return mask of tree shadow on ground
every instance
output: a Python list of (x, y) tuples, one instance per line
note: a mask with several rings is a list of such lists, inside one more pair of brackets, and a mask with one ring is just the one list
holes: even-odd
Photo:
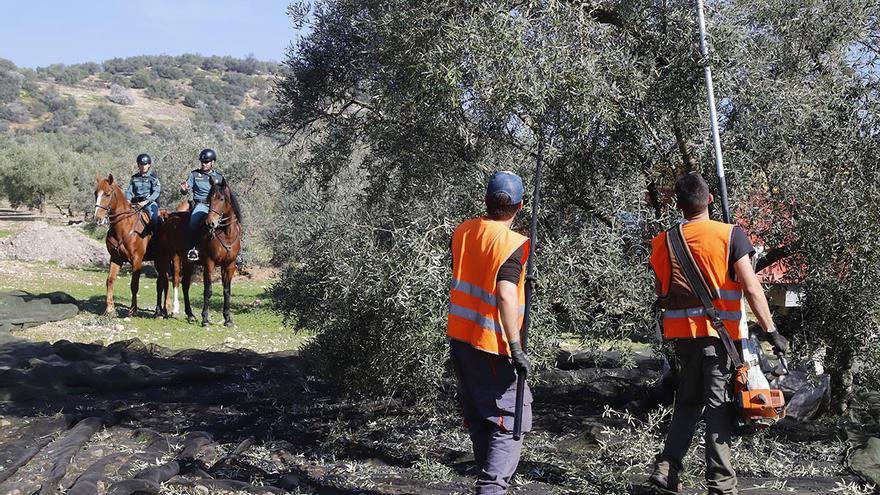
[[(475, 472), (469, 442), (451, 395), (436, 410), (396, 400), (354, 398), (310, 373), (306, 361), (295, 352), (259, 354), (246, 350), (223, 352), (196, 350), (175, 351), (134, 339), (104, 346), (60, 341), (52, 344), (22, 340), (0, 332), (0, 493), (34, 493), (46, 487), (61, 487), (69, 494), (114, 493), (158, 493), (161, 487), (243, 491), (249, 493), (391, 494), (414, 493), (433, 495), (469, 492)], [(620, 420), (602, 418), (603, 406), (617, 403), (620, 389), (631, 387), (625, 394), (648, 394), (621, 371), (602, 373), (592, 370), (547, 371), (534, 388), (536, 428), (550, 439), (565, 439), (547, 450), (564, 459), (581, 449), (589, 455), (591, 433)], [(531, 481), (516, 491), (520, 494), (566, 493), (569, 474), (552, 458), (524, 458), (520, 470)], [(801, 480), (805, 493), (837, 480)], [(750, 489), (750, 493), (775, 493), (771, 490)]]
[(164, 486), (203, 486), (213, 489), (236, 489), (254, 493), (279, 493), (295, 489), (310, 493), (447, 493), (468, 491), (468, 480), (458, 477), (439, 484), (421, 480), (409, 471), (418, 458), (357, 431), (379, 418), (397, 418), (406, 425), (411, 408), (395, 401), (369, 403), (349, 400), (339, 391), (308, 375), (303, 360), (294, 352), (261, 355), (246, 350), (223, 352), (194, 350), (174, 351), (132, 340), (106, 346), (59, 341), (52, 345), (5, 337), (0, 345), (0, 410), (4, 427), (0, 436), (0, 492), (34, 493), (42, 486), (61, 486), (69, 493), (89, 493), (99, 483), (112, 488), (107, 493), (134, 493)]

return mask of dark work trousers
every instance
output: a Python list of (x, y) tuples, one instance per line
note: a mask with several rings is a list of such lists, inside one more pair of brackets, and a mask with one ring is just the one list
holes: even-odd
[(662, 453), (657, 456), (655, 467), (665, 474), (672, 474), (675, 479), (682, 468), (682, 460), (688, 451), (701, 416), (705, 417), (706, 426), (705, 437), (705, 452), (707, 489), (710, 494), (736, 494), (737, 479), (730, 458), (730, 443), (735, 424), (735, 409), (732, 400), (732, 363), (720, 339), (712, 337), (678, 339), (674, 342), (675, 350), (679, 363), (679, 380), (671, 423)]
[[(458, 379), (458, 397), (472, 443), (478, 473), (475, 493), (487, 495), (504, 495), (517, 468), (522, 448), (522, 438), (516, 442), (512, 436), (516, 388), (516, 371), (509, 358), (480, 351), (463, 342), (450, 340), (451, 360)], [(530, 390), (526, 385), (523, 412), (523, 432), (531, 431), (532, 423), (531, 405), (532, 399)]]

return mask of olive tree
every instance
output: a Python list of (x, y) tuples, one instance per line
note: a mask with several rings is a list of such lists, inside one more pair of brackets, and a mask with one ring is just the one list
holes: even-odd
[[(330, 0), (311, 6), (312, 31), (290, 55), (276, 93), (279, 104), (267, 126), (303, 155), (289, 174), (301, 187), (281, 199), (281, 211), (298, 211), (305, 219), (280, 229), (275, 256), (287, 264), (275, 295), (279, 307), (318, 332), (309, 354), (328, 371), (360, 391), (420, 392), (438, 383), (449, 267), (448, 238), (456, 222), (481, 212), (482, 187), (491, 170), (514, 169), (531, 182), (534, 159), (540, 147), (547, 161), (538, 255), (539, 284), (533, 353), (546, 360), (556, 337), (569, 332), (588, 338), (643, 339), (653, 333), (651, 277), (645, 266), (649, 238), (672, 223), (671, 184), (680, 172), (704, 169), (711, 178), (712, 152), (692, 1), (564, 2), (394, 2)], [(866, 0), (837, 3), (763, 1), (708, 2), (722, 133), (736, 218), (751, 224), (769, 250), (760, 267), (779, 260), (802, 272), (805, 287), (804, 328), (795, 340), (802, 349), (826, 345), (837, 389), (844, 391), (849, 358), (876, 332), (874, 250), (868, 227), (876, 217), (876, 197), (844, 177), (872, 178), (876, 162), (876, 84), (853, 52), (876, 53), (876, 5)], [(840, 265), (853, 252), (861, 252), (868, 265)], [(845, 294), (867, 311), (857, 312), (835, 302)], [(845, 345), (836, 344), (844, 328), (860, 328)], [(833, 230), (835, 217), (854, 222)], [(838, 262), (827, 250), (839, 248)], [(306, 212), (293, 203), (314, 205)]]

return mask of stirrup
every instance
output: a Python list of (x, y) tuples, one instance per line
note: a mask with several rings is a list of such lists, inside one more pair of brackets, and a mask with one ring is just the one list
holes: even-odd
[(187, 259), (190, 261), (198, 261), (199, 259), (199, 253), (197, 249), (196, 248), (192, 248), (187, 254)]

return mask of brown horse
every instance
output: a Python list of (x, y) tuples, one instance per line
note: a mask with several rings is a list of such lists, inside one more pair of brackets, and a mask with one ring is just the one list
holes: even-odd
[(150, 220), (147, 212), (132, 206), (111, 173), (107, 178), (96, 177), (95, 200), (95, 218), (98, 223), (110, 223), (106, 238), (106, 244), (110, 259), (110, 269), (106, 284), (107, 291), (105, 315), (115, 316), (113, 296), (113, 286), (121, 265), (127, 261), (132, 264), (131, 293), (131, 304), (128, 315), (133, 317), (137, 311), (137, 295), (142, 263), (146, 260), (147, 247), (151, 237)]
[[(186, 252), (188, 248), (188, 228), (190, 216), (187, 201), (182, 201), (176, 211), (167, 216), (158, 230), (154, 238), (154, 261), (157, 272), (157, 298), (154, 316), (157, 318), (169, 316), (168, 307), (170, 296), (168, 285), (168, 274), (172, 273), (174, 292), (172, 314), (177, 314), (179, 310), (178, 293), (182, 277), (183, 265), (190, 263), (186, 259)], [(185, 282), (188, 291), (189, 282), (188, 278)], [(191, 322), (196, 318), (189, 314)]]
[[(241, 211), (236, 198), (224, 180), (214, 184), (208, 196), (209, 212), (200, 232), (198, 244), (200, 255), (199, 264), (203, 266), (204, 287), (202, 317), (202, 326), (209, 326), (208, 306), (212, 292), (211, 277), (215, 267), (221, 267), (224, 296), (223, 313), (226, 327), (233, 325), (230, 313), (231, 282), (236, 269), (235, 262), (241, 248)], [(175, 299), (174, 303), (177, 307), (177, 287), (182, 281), (185, 310), (188, 321), (196, 321), (190, 304), (189, 291), (194, 265), (186, 259), (188, 233), (189, 213), (181, 212), (180, 206), (177, 212), (170, 214), (159, 230), (156, 245), (156, 266), (159, 277), (157, 285), (157, 316), (167, 316), (169, 299), (167, 274), (170, 270), (174, 277)], [(160, 312), (159, 307), (164, 303)]]

